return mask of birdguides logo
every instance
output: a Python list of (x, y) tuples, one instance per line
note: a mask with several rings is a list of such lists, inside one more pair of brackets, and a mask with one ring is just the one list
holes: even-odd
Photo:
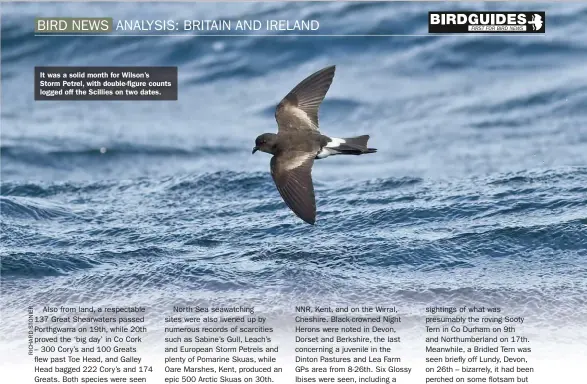
[(544, 12), (429, 12), (428, 23), (429, 33), (545, 33), (546, 26), (545, 21), (546, 17)]

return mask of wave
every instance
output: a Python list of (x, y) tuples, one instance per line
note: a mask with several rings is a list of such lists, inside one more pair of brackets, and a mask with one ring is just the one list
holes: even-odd
[[(4, 260), (6, 277), (16, 277), (21, 252), (17, 250), (22, 232), (17, 229), (29, 220), (57, 220), (63, 230), (77, 233), (76, 241), (70, 243), (51, 231), (42, 230), (28, 238), (30, 253), (44, 259), (42, 248), (50, 244), (73, 248), (96, 255), (94, 264), (80, 263), (80, 269), (97, 267), (103, 260), (110, 259), (120, 263), (130, 255), (143, 254), (149, 257), (177, 257), (192, 252), (196, 260), (205, 260), (205, 255), (235, 260), (317, 263), (339, 268), (343, 266), (406, 267), (426, 271), (460, 268), (475, 268), (493, 258), (537, 260), (556, 251), (560, 253), (580, 252), (587, 247), (587, 213), (584, 195), (585, 169), (580, 167), (528, 172), (484, 179), (441, 182), (413, 177), (379, 179), (348, 184), (343, 188), (328, 184), (318, 186), (319, 223), (316, 227), (301, 225), (285, 207), (266, 173), (225, 171), (151, 179), (141, 178), (122, 182), (116, 180), (87, 183), (1, 183), (2, 222), (9, 258)], [(113, 253), (109, 250), (114, 243), (124, 248), (141, 243), (140, 249)], [(164, 252), (157, 244), (168, 244)], [(556, 184), (556, 192), (543, 193), (551, 189)]]
[(68, 207), (53, 203), (49, 201), (31, 197), (13, 196), (0, 196), (0, 209), (3, 219), (7, 217), (11, 218), (15, 218), (39, 220), (48, 220), (56, 218), (63, 218), (72, 219), (78, 217)]
[(241, 150), (240, 148), (221, 146), (200, 146), (195, 148), (185, 149), (184, 148), (134, 144), (128, 144), (116, 143), (115, 145), (90, 148), (64, 150), (51, 150), (45, 151), (17, 145), (12, 146), (4, 145), (0, 147), (1, 155), (6, 157), (8, 161), (37, 161), (44, 164), (48, 161), (70, 161), (78, 159), (91, 159), (98, 158), (107, 159), (134, 156), (151, 156), (170, 157), (174, 156), (195, 157), (215, 155), (221, 155)]

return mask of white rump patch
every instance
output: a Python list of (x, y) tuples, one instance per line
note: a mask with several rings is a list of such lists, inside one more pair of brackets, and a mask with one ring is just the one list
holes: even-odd
[(331, 138), (331, 141), (327, 143), (327, 145), (323, 148), (337, 148), (342, 144), (346, 143), (347, 142), (343, 139), (337, 138)]
[(319, 159), (322, 159), (332, 155), (334, 155), (338, 153), (336, 150), (327, 148), (328, 147), (323, 147), (322, 150), (315, 156)]

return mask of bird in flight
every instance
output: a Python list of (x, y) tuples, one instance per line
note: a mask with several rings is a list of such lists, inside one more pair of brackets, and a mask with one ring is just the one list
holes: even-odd
[(319, 130), (318, 115), (319, 108), (333, 80), (335, 72), (335, 66), (329, 66), (312, 74), (302, 81), (287, 94), (276, 107), (275, 116), (278, 127), (278, 133), (265, 133), (257, 137), (252, 153), (259, 151), (265, 152), (273, 155), (270, 162), (270, 170), (276, 187), (287, 206), (300, 218), (307, 223), (314, 225), (316, 220), (316, 210), (315, 197), (311, 173), (314, 160), (321, 159), (334, 155), (359, 155), (376, 152), (376, 149), (367, 147), (369, 134), (351, 138), (335, 138), (322, 135)]

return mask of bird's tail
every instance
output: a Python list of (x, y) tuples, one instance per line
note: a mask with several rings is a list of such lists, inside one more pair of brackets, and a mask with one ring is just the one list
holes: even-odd
[(357, 137), (349, 138), (345, 138), (340, 141), (344, 141), (338, 144), (336, 150), (341, 154), (349, 154), (358, 155), (377, 152), (377, 149), (373, 148), (368, 148), (368, 141), (370, 137), (369, 135), (362, 135)]

